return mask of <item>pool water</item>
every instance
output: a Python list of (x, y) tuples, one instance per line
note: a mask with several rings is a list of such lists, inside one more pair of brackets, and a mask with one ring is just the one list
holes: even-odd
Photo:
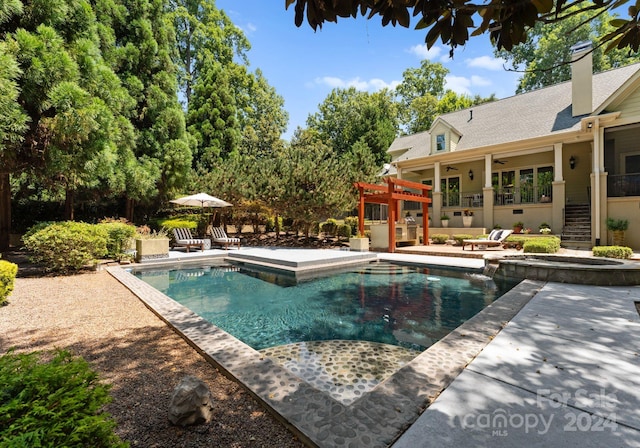
[(294, 277), (272, 271), (262, 271), (252, 267), (230, 265), (206, 266), (191, 269), (153, 270), (139, 271), (134, 274), (202, 317), (257, 350), (304, 341), (341, 340), (360, 340), (390, 344), (421, 351), (427, 348), (480, 311), (515, 285), (506, 284), (499, 287), (489, 278), (476, 274), (451, 270), (376, 262), (369, 265), (298, 283)]

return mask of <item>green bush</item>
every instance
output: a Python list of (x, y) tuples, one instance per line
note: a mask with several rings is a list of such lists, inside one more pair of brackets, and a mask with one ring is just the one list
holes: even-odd
[(320, 231), (327, 235), (332, 236), (333, 236), (337, 235), (338, 227), (338, 221), (332, 218), (330, 218), (324, 222), (320, 224)]
[(473, 239), (473, 235), (467, 234), (454, 234), (453, 236), (452, 234), (452, 239), (455, 240), (455, 244), (459, 246), (461, 246), (463, 244), (463, 240), (468, 239)]
[(593, 256), (596, 257), (602, 257), (611, 258), (626, 259), (630, 258), (633, 254), (632, 248), (621, 246), (597, 246), (592, 248)]
[(158, 220), (158, 225), (162, 228), (166, 229), (170, 234), (173, 229), (180, 228), (187, 228), (193, 231), (198, 229), (199, 215), (190, 215), (191, 217), (187, 218), (185, 217), (165, 219)]
[(4, 260), (0, 260), (0, 306), (5, 304), (6, 300), (13, 290), (15, 277), (17, 276), (18, 266), (15, 264)]
[(17, 354), (9, 353), (0, 357), (0, 382), (2, 389), (0, 396), (0, 446), (9, 447), (63, 447), (123, 448), (129, 446), (114, 434), (115, 423), (109, 415), (100, 409), (111, 400), (108, 392), (109, 386), (100, 383), (96, 374), (84, 359), (72, 357), (69, 352), (59, 351), (49, 356), (51, 360), (44, 363), (45, 356), (37, 352), (26, 354)]
[[(266, 232), (272, 232), (276, 230), (276, 218), (275, 216), (267, 216), (265, 224), (265, 228)], [(277, 217), (279, 224), (280, 231), (281, 230), (283, 230), (283, 220), (281, 216)]]
[(112, 221), (97, 224), (106, 230), (108, 236), (107, 243), (107, 257), (119, 260), (126, 254), (123, 254), (136, 234), (136, 230), (135, 226), (124, 222)]
[(101, 226), (78, 222), (67, 221), (67, 222), (52, 223), (22, 239), (25, 246), (31, 253), (32, 261), (45, 264), (45, 269), (53, 271), (60, 271), (77, 270), (93, 263), (107, 254), (107, 231)]
[(430, 236), (433, 244), (445, 244), (449, 239), (449, 235), (447, 234), (434, 234)]
[(339, 224), (337, 230), (337, 235), (338, 237), (347, 238), (351, 237), (353, 234), (351, 225), (344, 223), (346, 224)]
[(560, 248), (560, 239), (556, 237), (551, 237), (547, 238), (533, 238), (525, 239), (524, 244), (522, 245), (524, 253), (556, 253)]
[(615, 231), (626, 231), (628, 228), (628, 220), (624, 219), (621, 219), (607, 218), (606, 222), (608, 230)]
[(348, 216), (344, 218), (345, 225), (346, 224), (348, 224), (351, 228), (351, 235), (355, 235), (358, 233), (359, 219), (357, 216)]

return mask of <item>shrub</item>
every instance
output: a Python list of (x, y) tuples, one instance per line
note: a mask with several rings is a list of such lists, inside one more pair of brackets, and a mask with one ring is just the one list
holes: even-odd
[(5, 304), (6, 300), (13, 290), (15, 277), (17, 276), (18, 266), (15, 264), (4, 260), (0, 260), (0, 306)]
[(103, 221), (98, 225), (105, 229), (108, 235), (107, 244), (107, 257), (115, 259), (121, 259), (130, 242), (136, 236), (136, 228), (131, 224), (119, 221)]
[(454, 239), (456, 245), (460, 246), (463, 244), (463, 240), (468, 239), (473, 239), (473, 235), (467, 234), (454, 234), (456, 235), (452, 235), (452, 239)]
[(435, 234), (431, 235), (432, 244), (445, 244), (449, 239), (449, 235), (445, 234)]
[(556, 253), (560, 248), (560, 238), (555, 237), (535, 238), (526, 239), (522, 245), (524, 253)]
[(190, 215), (194, 218), (179, 218), (163, 219), (158, 221), (158, 225), (162, 228), (166, 229), (170, 234), (173, 229), (180, 228), (187, 228), (191, 230), (197, 230), (199, 218), (198, 215)]
[[(265, 231), (268, 232), (272, 232), (276, 230), (276, 217), (274, 216), (269, 216), (266, 218), (265, 227)], [(278, 216), (277, 219), (279, 223), (279, 229), (283, 231), (283, 220), (281, 216)]]
[(356, 216), (348, 216), (344, 218), (345, 225), (346, 224), (348, 224), (351, 228), (351, 235), (356, 235), (358, 232), (359, 222), (359, 218)]
[(108, 392), (109, 386), (99, 383), (97, 375), (83, 358), (73, 358), (68, 351), (57, 351), (47, 363), (43, 361), (44, 356), (37, 352), (26, 354), (18, 354), (8, 353), (0, 358), (0, 382), (3, 386), (0, 404), (0, 445), (17, 447), (28, 446), (55, 447), (59, 446), (76, 447), (128, 447), (114, 433), (115, 423), (108, 414), (100, 410), (110, 399)]
[(324, 222), (320, 224), (320, 230), (325, 234), (331, 236), (335, 236), (337, 233), (338, 227), (338, 223), (335, 219), (331, 218)]
[(107, 255), (107, 230), (100, 226), (79, 222), (68, 221), (51, 224), (33, 233), (23, 239), (25, 246), (32, 254), (32, 261), (44, 263), (47, 270), (58, 271), (78, 270)]
[(594, 258), (595, 257), (604, 257), (611, 258), (626, 259), (630, 258), (633, 254), (632, 248), (621, 246), (597, 246), (592, 248)]
[(351, 225), (344, 223), (346, 224), (342, 224), (338, 225), (337, 232), (337, 236), (339, 237), (348, 238), (352, 236), (352, 229)]

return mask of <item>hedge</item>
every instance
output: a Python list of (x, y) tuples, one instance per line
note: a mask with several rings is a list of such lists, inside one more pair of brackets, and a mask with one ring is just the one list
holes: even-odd
[(19, 267), (15, 264), (4, 260), (0, 260), (0, 306), (5, 304), (8, 297), (11, 293), (14, 287), (14, 281)]
[[(0, 447), (65, 447), (122, 448), (129, 447), (113, 431), (116, 425), (110, 415), (102, 411), (103, 406), (111, 400), (108, 392), (109, 386), (100, 383), (96, 374), (84, 359), (73, 357), (66, 351), (59, 351), (52, 354), (42, 354), (37, 352), (26, 354), (17, 354), (9, 353), (0, 357), (0, 383), (2, 387), (0, 403)], [(44, 358), (51, 359), (44, 363)]]
[(103, 222), (98, 225), (105, 229), (108, 235), (107, 244), (107, 257), (119, 260), (125, 255), (125, 252), (130, 242), (136, 236), (136, 229), (134, 225), (115, 221), (117, 222)]
[(469, 234), (454, 234), (453, 236), (452, 234), (452, 239), (456, 241), (455, 242), (457, 246), (461, 246), (463, 244), (463, 240), (468, 239), (472, 239), (474, 238), (473, 235)]
[(528, 253), (556, 253), (560, 248), (560, 239), (556, 237), (550, 237), (546, 238), (540, 237), (534, 237), (536, 238), (525, 239), (523, 246), (523, 252)]
[(597, 246), (592, 248), (593, 256), (596, 257), (602, 257), (611, 258), (626, 259), (630, 258), (633, 254), (632, 248), (621, 246)]
[(430, 237), (432, 241), (433, 244), (445, 244), (449, 239), (449, 235), (447, 234), (432, 234)]
[(23, 237), (23, 241), (27, 250), (31, 252), (31, 258), (33, 262), (45, 264), (45, 270), (60, 271), (77, 270), (93, 263), (107, 254), (107, 247), (108, 233), (104, 227), (80, 222), (65, 221), (50, 224), (34, 232), (28, 232), (28, 236)]

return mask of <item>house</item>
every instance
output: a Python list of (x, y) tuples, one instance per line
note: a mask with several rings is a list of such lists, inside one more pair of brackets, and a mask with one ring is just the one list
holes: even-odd
[[(640, 223), (640, 63), (592, 75), (591, 44), (572, 46), (572, 81), (438, 116), (428, 131), (397, 138), (390, 147), (391, 163), (385, 166), (388, 175), (432, 186), (431, 227), (440, 227), (440, 216), (445, 214), (451, 217), (449, 227), (462, 227), (463, 210), (473, 211), (473, 228), (510, 228), (519, 221), (536, 233), (540, 224), (547, 223), (555, 234), (561, 235), (565, 246), (574, 247), (611, 244), (611, 238), (606, 225), (607, 218), (627, 219), (630, 225), (624, 244), (640, 251), (640, 231), (633, 226)], [(404, 213), (409, 212), (420, 220), (422, 214), (405, 206)]]

